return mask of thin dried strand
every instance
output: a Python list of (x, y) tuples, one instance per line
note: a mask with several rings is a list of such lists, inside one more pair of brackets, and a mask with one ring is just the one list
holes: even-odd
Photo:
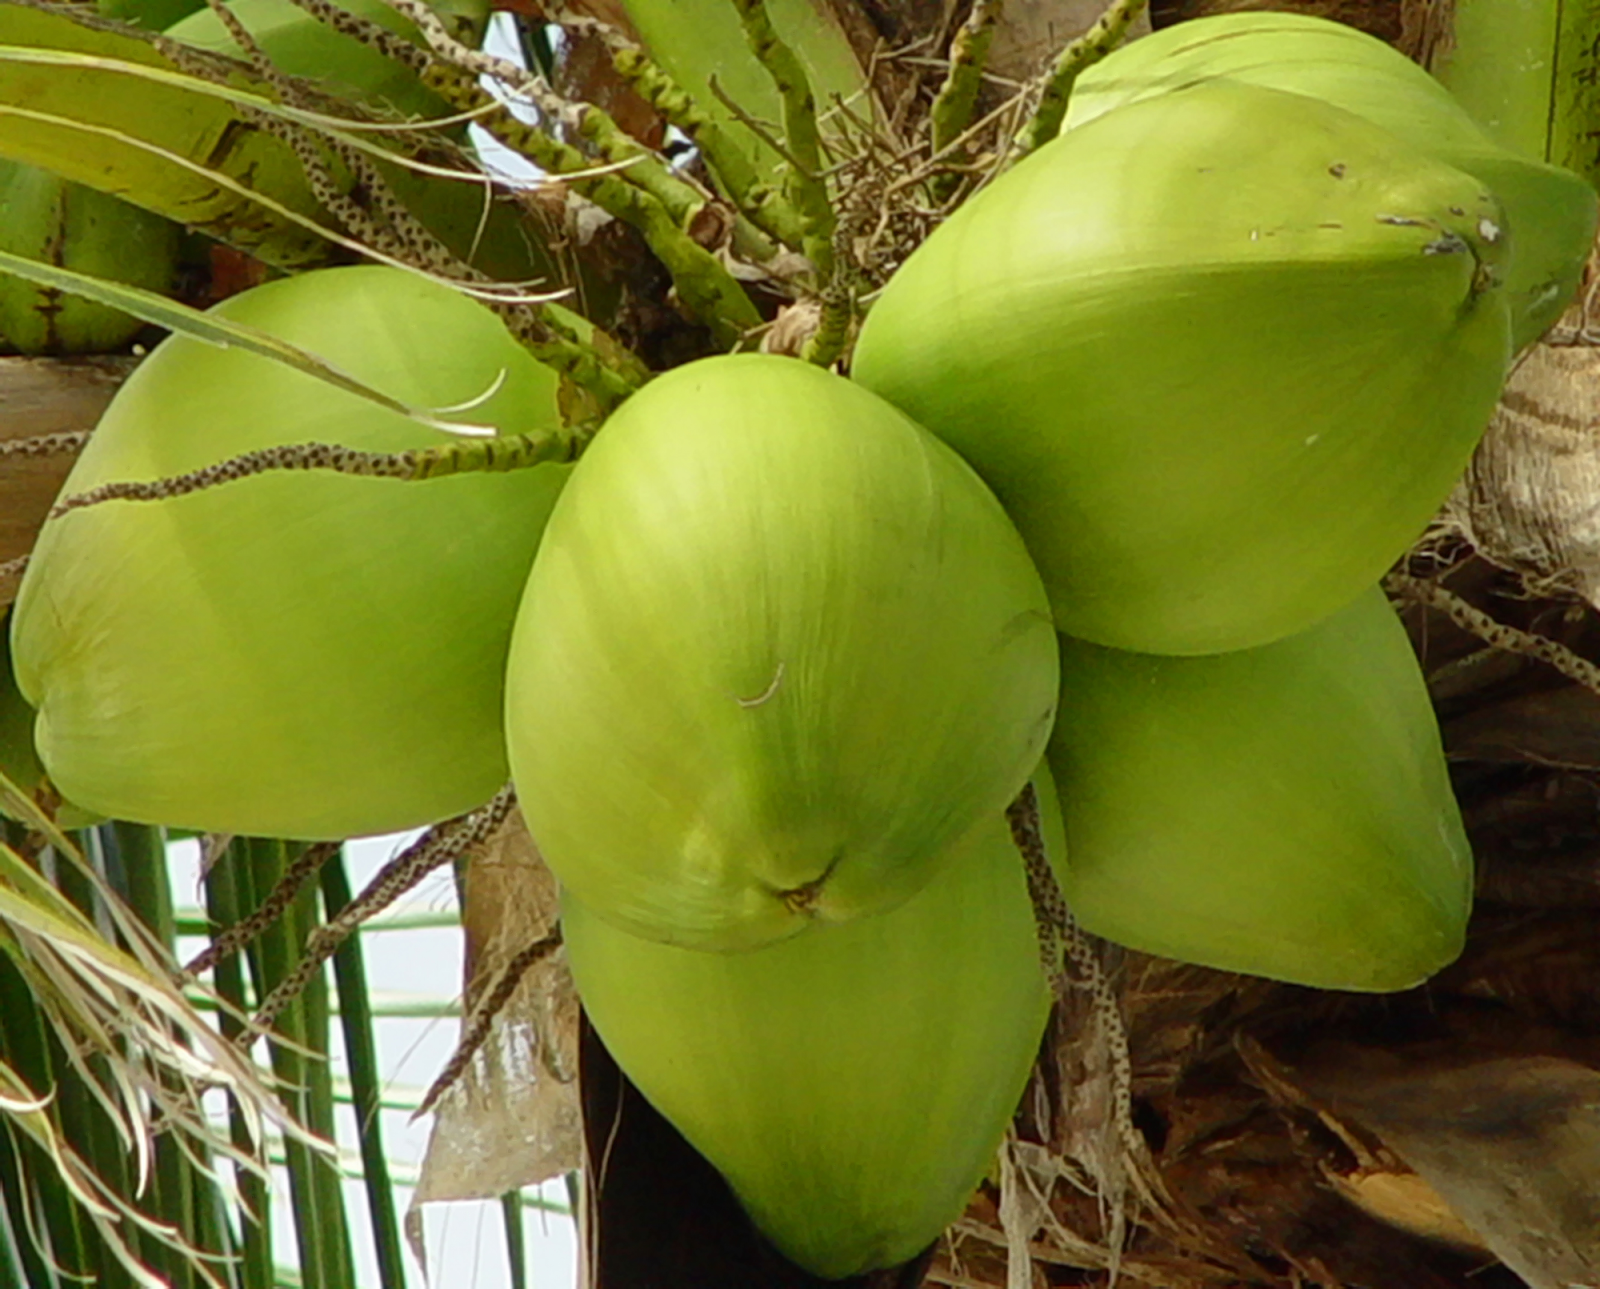
[(185, 972), (197, 976), (241, 951), (281, 918), (307, 880), (315, 876), (328, 861), (339, 853), (343, 842), (324, 842), (311, 845), (291, 863), (262, 903), (254, 912), (221, 931), (212, 942), (186, 965)]
[[(1043, 838), (1036, 791), (1030, 781), (1006, 811), (1015, 844), (1023, 859), (1047, 975), (1057, 996), (1065, 1001), (1076, 984), (1089, 994), (1096, 1019), (1110, 1049), (1113, 1128), (1132, 1159), (1144, 1160), (1148, 1149), (1132, 1118), (1133, 1074), (1130, 1045), (1118, 998), (1092, 941), (1075, 920), (1051, 866)], [(1059, 949), (1063, 947), (1072, 973), (1062, 970)]]
[(561, 933), (557, 929), (525, 946), (506, 966), (491, 991), (474, 1010), (453, 1054), (442, 1071), (426, 1092), (413, 1116), (417, 1117), (430, 1111), (464, 1073), (489, 1036), (495, 1019), (510, 1001), (528, 970), (555, 951), (562, 943)]
[(61, 499), (48, 516), (55, 520), (70, 512), (111, 501), (161, 501), (217, 487), (260, 474), (281, 471), (326, 471), (352, 476), (418, 482), (465, 473), (504, 473), (544, 463), (572, 460), (579, 450), (580, 439), (564, 430), (551, 433), (458, 441), (436, 447), (395, 453), (380, 453), (321, 443), (290, 445), (252, 451), (188, 473), (155, 480), (113, 482)]
[(1047, 75), (1032, 117), (1014, 141), (1014, 159), (1030, 153), (1056, 137), (1062, 125), (1072, 90), (1079, 75), (1111, 52), (1123, 40), (1132, 24), (1145, 9), (1149, 0), (1113, 0), (1089, 29), (1065, 47)]
[(58, 432), (57, 433), (0, 441), (0, 457), (45, 458), (62, 455), (70, 455), (79, 452), (89, 441), (92, 431)]
[(1558, 642), (1502, 623), (1434, 581), (1417, 578), (1395, 571), (1385, 579), (1385, 589), (1392, 595), (1418, 603), (1442, 612), (1458, 626), (1494, 648), (1531, 657), (1543, 662), (1590, 691), (1600, 694), (1600, 668)]
[(940, 153), (968, 128), (983, 80), (983, 74), (992, 40), (1003, 10), (1004, 0), (975, 0), (967, 19), (958, 30), (951, 44), (949, 70), (936, 96), (930, 112), (933, 152)]
[(30, 561), (31, 556), (26, 554), (0, 563), (0, 586), (21, 579), (27, 568)]
[(428, 874), (484, 843), (501, 825), (515, 804), (515, 792), (508, 784), (488, 805), (434, 828), (380, 870), (357, 897), (340, 912), (309, 935), (301, 959), (270, 993), (236, 1042), (247, 1050), (275, 1021), (285, 1007), (300, 994), (342, 944), (360, 926), (419, 884)]
[(833, 242), (837, 221), (822, 174), (824, 167), (823, 148), (814, 95), (803, 67), (793, 50), (779, 37), (762, 0), (734, 0), (750, 48), (772, 78), (782, 104), (785, 148), (783, 152), (792, 166), (785, 185), (785, 195), (800, 217), (803, 236), (801, 249), (823, 279), (831, 278), (833, 267)]

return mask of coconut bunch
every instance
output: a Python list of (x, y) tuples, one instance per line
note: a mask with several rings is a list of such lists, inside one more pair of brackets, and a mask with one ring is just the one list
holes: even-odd
[(1086, 929), (1148, 953), (1325, 988), (1378, 991), (1414, 986), (1459, 954), (1470, 909), (1472, 865), (1415, 655), (1375, 582), (1405, 553), (1448, 494), (1490, 417), (1514, 349), (1541, 331), (1570, 297), (1593, 231), (1595, 194), (1577, 177), (1494, 144), (1427, 75), (1382, 44), (1331, 23), (1272, 14), (1192, 22), (1119, 50), (1080, 78), (1065, 130), (959, 210), (907, 262), (874, 304), (855, 351), (852, 375), (955, 447), (996, 492), (1037, 560), (1062, 637), (1062, 693), (1049, 755), (1066, 822), (1068, 902)]

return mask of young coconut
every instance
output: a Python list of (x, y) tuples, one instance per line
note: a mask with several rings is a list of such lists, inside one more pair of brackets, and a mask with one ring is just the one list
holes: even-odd
[[(38, 710), (37, 749), (60, 792), (86, 808), (122, 819), (234, 833), (313, 839), (397, 831), (479, 806), (508, 778), (499, 714), (511, 620), (546, 518), (568, 467), (551, 465), (505, 475), (467, 475), (415, 484), (321, 473), (271, 473), (159, 502), (106, 502), (46, 523), (21, 587), (11, 630), (20, 690)], [(459, 418), (517, 433), (558, 425), (555, 374), (526, 354), (489, 310), (443, 286), (395, 269), (360, 267), (320, 271), (265, 285), (221, 304), (217, 311), (314, 351), (355, 377), (415, 406), (447, 408), (493, 392)], [(111, 481), (167, 478), (254, 449), (316, 441), (381, 452), (432, 447), (450, 436), (248, 352), (176, 337), (161, 344), (119, 391), (64, 486), (68, 495)]]
[(1305, 628), (1351, 600), (1404, 550), (1451, 489), (1492, 411), (1509, 355), (1508, 311), (1497, 285), (1504, 213), (1488, 189), (1352, 114), (1311, 97), (1214, 79), (1123, 107), (1052, 141), (957, 212), (900, 268), (865, 321), (852, 374), (955, 447), (997, 492), (1039, 562), (1061, 630), (1102, 643), (1163, 653), (1195, 654), (1250, 647)]
[[(743, 954), (702, 953), (632, 937), (563, 893), (563, 930), (573, 975), (588, 1016), (622, 1069), (658, 1110), (724, 1175), (756, 1225), (788, 1258), (815, 1275), (834, 1280), (913, 1258), (957, 1217), (993, 1160), (1038, 1050), (1050, 1001), (1023, 866), (1002, 812), (996, 810), (941, 864), (927, 887), (892, 912), (839, 926), (818, 926), (782, 943)], [(1035, 780), (1047, 854), (1060, 875), (1063, 839), (1054, 791), (1042, 767)]]
[(841, 921), (894, 907), (928, 882), (937, 858), (1017, 793), (1037, 762), (1055, 714), (1056, 646), (1043, 587), (1020, 539), (996, 500), (951, 450), (862, 387), (795, 359), (750, 355), (704, 359), (658, 378), (615, 413), (584, 456), (554, 512), (516, 621), (507, 686), (507, 731), (514, 779), (529, 827), (560, 881), (597, 913), (639, 935), (698, 948), (743, 949), (785, 937), (816, 921)]
[(1069, 849), (1064, 889), (1076, 917), (1087, 930), (1144, 952), (1321, 988), (1381, 991), (1412, 987), (1456, 958), (1463, 946), (1472, 893), (1472, 860), (1445, 766), (1432, 707), (1407, 635), (1382, 592), (1372, 588), (1351, 605), (1309, 631), (1261, 648), (1205, 658), (1161, 658), (1062, 640), (1063, 697), (1074, 717), (1058, 725), (1048, 755), (1060, 789)]
[(1511, 234), (1511, 256), (1505, 267), (1505, 294), (1512, 311), (1514, 348), (1529, 344), (1553, 324), (1575, 293), (1595, 233), (1597, 194), (1581, 176), (1545, 162), (1544, 150), (1528, 154), (1497, 143), (1440, 83), (1388, 44), (1342, 23), (1290, 13), (1231, 13), (1181, 23), (1119, 49), (1078, 78), (1064, 127), (1071, 130), (1123, 105), (1205, 79), (1221, 77), (1311, 96), (1360, 115), (1425, 153), (1480, 180), (1503, 202)]

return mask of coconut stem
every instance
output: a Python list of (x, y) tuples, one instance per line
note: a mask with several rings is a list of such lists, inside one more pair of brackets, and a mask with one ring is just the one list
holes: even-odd
[(580, 449), (578, 437), (563, 429), (542, 434), (459, 441), (433, 448), (381, 454), (322, 443), (290, 445), (252, 451), (191, 472), (156, 480), (114, 482), (63, 498), (52, 509), (48, 518), (55, 519), (73, 511), (115, 500), (158, 501), (190, 494), (268, 472), (319, 470), (360, 477), (423, 481), (466, 473), (502, 473), (575, 458)]
[(187, 974), (197, 976), (238, 953), (279, 920), (293, 902), (301, 887), (331, 858), (339, 852), (342, 842), (325, 842), (311, 845), (287, 867), (271, 891), (254, 912), (222, 930), (207, 947), (192, 959), (184, 968)]
[(1027, 126), (1018, 134), (1013, 144), (1013, 161), (1032, 152), (1055, 137), (1060, 130), (1072, 90), (1079, 75), (1111, 52), (1124, 38), (1129, 28), (1146, 6), (1148, 0), (1113, 0), (1089, 29), (1065, 47), (1046, 76), (1038, 104)]
[[(1107, 1046), (1110, 1065), (1112, 1125), (1132, 1160), (1143, 1161), (1148, 1151), (1132, 1117), (1132, 1063), (1129, 1041), (1117, 994), (1103, 966), (1093, 940), (1076, 922), (1050, 863), (1042, 832), (1036, 790), (1030, 781), (1006, 811), (1013, 840), (1022, 857), (1035, 914), (1042, 963), (1053, 992), (1064, 1002), (1075, 985), (1088, 991), (1094, 1018)], [(1062, 947), (1071, 971), (1062, 969)], [(1144, 1169), (1133, 1170), (1143, 1180)]]
[(431, 872), (483, 843), (501, 826), (515, 804), (514, 790), (508, 784), (486, 806), (435, 827), (383, 867), (352, 902), (307, 937), (304, 952), (297, 964), (273, 989), (236, 1042), (246, 1050), (269, 1028), (285, 1007), (297, 997), (348, 936), (423, 880)]
[(41, 458), (60, 455), (69, 455), (80, 451), (90, 438), (91, 431), (64, 432), (0, 441), (0, 457), (17, 456), (28, 458)]
[(665, 121), (681, 130), (699, 148), (727, 197), (750, 223), (763, 234), (798, 251), (802, 245), (804, 230), (798, 212), (768, 185), (761, 182), (752, 164), (716, 122), (706, 115), (690, 95), (640, 48), (624, 39), (613, 29), (595, 24), (612, 53), (613, 66), (624, 79)]
[(833, 270), (833, 238), (837, 220), (823, 178), (824, 165), (815, 98), (804, 69), (795, 53), (778, 35), (762, 0), (734, 0), (749, 46), (771, 77), (782, 102), (785, 148), (781, 151), (791, 166), (785, 187), (788, 200), (799, 213), (803, 234), (801, 248), (822, 280), (831, 279)]
[[(975, 0), (968, 16), (951, 43), (949, 71), (931, 107), (932, 149), (935, 154), (941, 153), (967, 129), (980, 91), (990, 46), (1003, 10), (1003, 0)], [(959, 182), (958, 176), (940, 176), (953, 191), (952, 181)], [(963, 159), (959, 154), (951, 154), (950, 161), (958, 163)]]
[(423, 1097), (412, 1118), (419, 1117), (432, 1109), (443, 1095), (455, 1084), (489, 1036), (494, 1020), (509, 1002), (528, 970), (555, 951), (562, 943), (561, 932), (557, 929), (533, 941), (516, 954), (506, 966), (489, 993), (475, 1008), (449, 1061)]
[[(390, 5), (415, 22), (438, 57), (423, 75), (422, 82), (459, 111), (474, 113), (478, 122), (501, 142), (553, 174), (568, 176), (572, 187), (607, 212), (637, 229), (671, 276), (681, 300), (729, 349), (761, 321), (758, 311), (725, 264), (691, 238), (683, 223), (705, 204), (693, 188), (672, 173), (656, 155), (634, 143), (600, 107), (570, 103), (554, 93), (542, 78), (508, 61), (470, 49), (455, 39), (423, 0), (387, 0)], [(621, 172), (596, 174), (591, 159), (578, 149), (521, 120), (477, 84), (477, 76), (491, 76), (537, 107), (547, 118), (567, 125), (609, 161), (623, 164)]]
[(1500, 622), (1435, 582), (1394, 571), (1385, 579), (1384, 586), (1391, 595), (1410, 600), (1443, 613), (1462, 629), (1495, 648), (1532, 657), (1549, 665), (1574, 682), (1595, 693), (1600, 693), (1600, 668), (1554, 640), (1518, 629)]

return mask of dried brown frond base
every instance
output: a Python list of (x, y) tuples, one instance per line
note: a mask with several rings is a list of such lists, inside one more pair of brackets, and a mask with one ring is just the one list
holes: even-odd
[[(1298, 988), (1125, 953), (1114, 960), (1134, 1066), (1135, 1117), (1170, 1201), (1161, 1214), (1130, 1206), (1126, 1237), (1114, 1238), (1113, 1210), (1088, 1182), (1074, 1122), (1040, 1091), (1021, 1128), (1033, 1140), (1032, 1176), (1047, 1178), (1048, 1203), (1027, 1235), (1033, 1266), (1008, 1280), (1003, 1188), (987, 1186), (942, 1244), (926, 1283), (990, 1289), (1109, 1285), (1113, 1250), (1120, 1250), (1119, 1281), (1168, 1289), (1495, 1289), (1600, 1283), (1600, 728), (1600, 696), (1535, 658), (1494, 648), (1439, 609), (1410, 604), (1402, 611), (1436, 700), (1451, 768), (1478, 862), (1478, 902), (1465, 955), (1423, 988), (1379, 997)], [(1600, 659), (1600, 614), (1574, 599), (1542, 598), (1445, 535), (1410, 560), (1407, 572), (1439, 583), (1501, 624), (1550, 640), (1587, 660)]]

